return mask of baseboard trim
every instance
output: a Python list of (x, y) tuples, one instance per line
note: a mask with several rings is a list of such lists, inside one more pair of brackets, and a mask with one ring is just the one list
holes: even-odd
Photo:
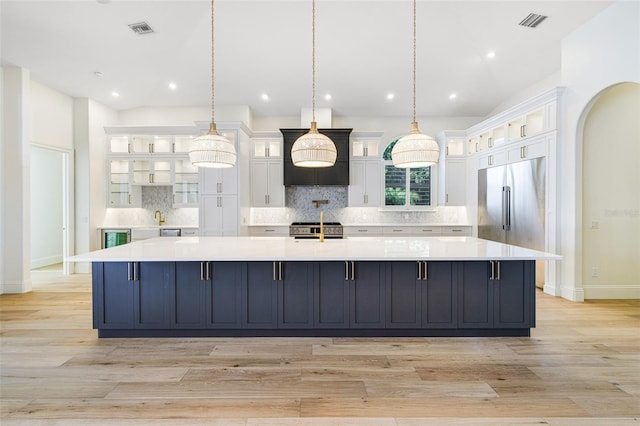
[(32, 291), (32, 284), (30, 278), (29, 280), (19, 281), (4, 281), (2, 288), (2, 294), (17, 294), (26, 293)]
[(640, 285), (618, 285), (612, 284), (608, 285), (605, 284), (601, 285), (584, 285), (584, 299), (640, 299)]
[(566, 287), (562, 287), (560, 290), (560, 296), (566, 299), (577, 302), (584, 302), (584, 288)]
[(42, 267), (57, 264), (63, 262), (63, 257), (60, 253), (60, 255), (55, 255), (43, 257), (37, 259), (33, 259), (31, 262), (30, 268), (33, 269), (41, 268)]

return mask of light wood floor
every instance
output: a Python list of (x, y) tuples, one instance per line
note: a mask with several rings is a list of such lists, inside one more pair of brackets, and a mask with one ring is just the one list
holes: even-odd
[(453, 424), (489, 425), (500, 424), (603, 425), (640, 424), (640, 301), (606, 301), (575, 303), (538, 293), (537, 327), (529, 338), (218, 338), (98, 339), (91, 325), (91, 297), (88, 275), (61, 276), (58, 271), (33, 271), (34, 292), (24, 295), (0, 295), (1, 381), (1, 425), (191, 425), (344, 425), (403, 426)]

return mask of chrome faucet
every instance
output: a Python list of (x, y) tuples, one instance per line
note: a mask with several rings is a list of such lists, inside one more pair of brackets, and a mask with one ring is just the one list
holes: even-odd
[(156, 210), (154, 214), (154, 219), (158, 219), (158, 225), (161, 226), (165, 223), (165, 221), (160, 210)]
[(324, 242), (325, 236), (324, 232), (324, 228), (323, 211), (320, 211), (320, 229), (319, 233), (314, 232), (313, 235), (318, 237), (319, 238), (319, 242)]

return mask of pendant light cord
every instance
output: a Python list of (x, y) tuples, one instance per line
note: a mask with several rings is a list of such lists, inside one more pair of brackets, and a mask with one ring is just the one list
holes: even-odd
[(416, 123), (416, 37), (416, 0), (414, 0), (413, 3), (413, 122)]
[(312, 121), (314, 122), (316, 121), (315, 116), (315, 0), (312, 0)]
[(215, 123), (215, 90), (214, 67), (214, 56), (215, 52), (214, 37), (214, 0), (211, 0), (211, 124)]

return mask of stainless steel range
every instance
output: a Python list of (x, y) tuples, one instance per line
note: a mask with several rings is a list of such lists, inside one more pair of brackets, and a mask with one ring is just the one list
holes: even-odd
[[(289, 231), (289, 235), (299, 239), (308, 238), (317, 238), (316, 234), (320, 233), (320, 222), (293, 222), (290, 226)], [(343, 226), (338, 222), (324, 222), (324, 238), (339, 239), (343, 238)]]

